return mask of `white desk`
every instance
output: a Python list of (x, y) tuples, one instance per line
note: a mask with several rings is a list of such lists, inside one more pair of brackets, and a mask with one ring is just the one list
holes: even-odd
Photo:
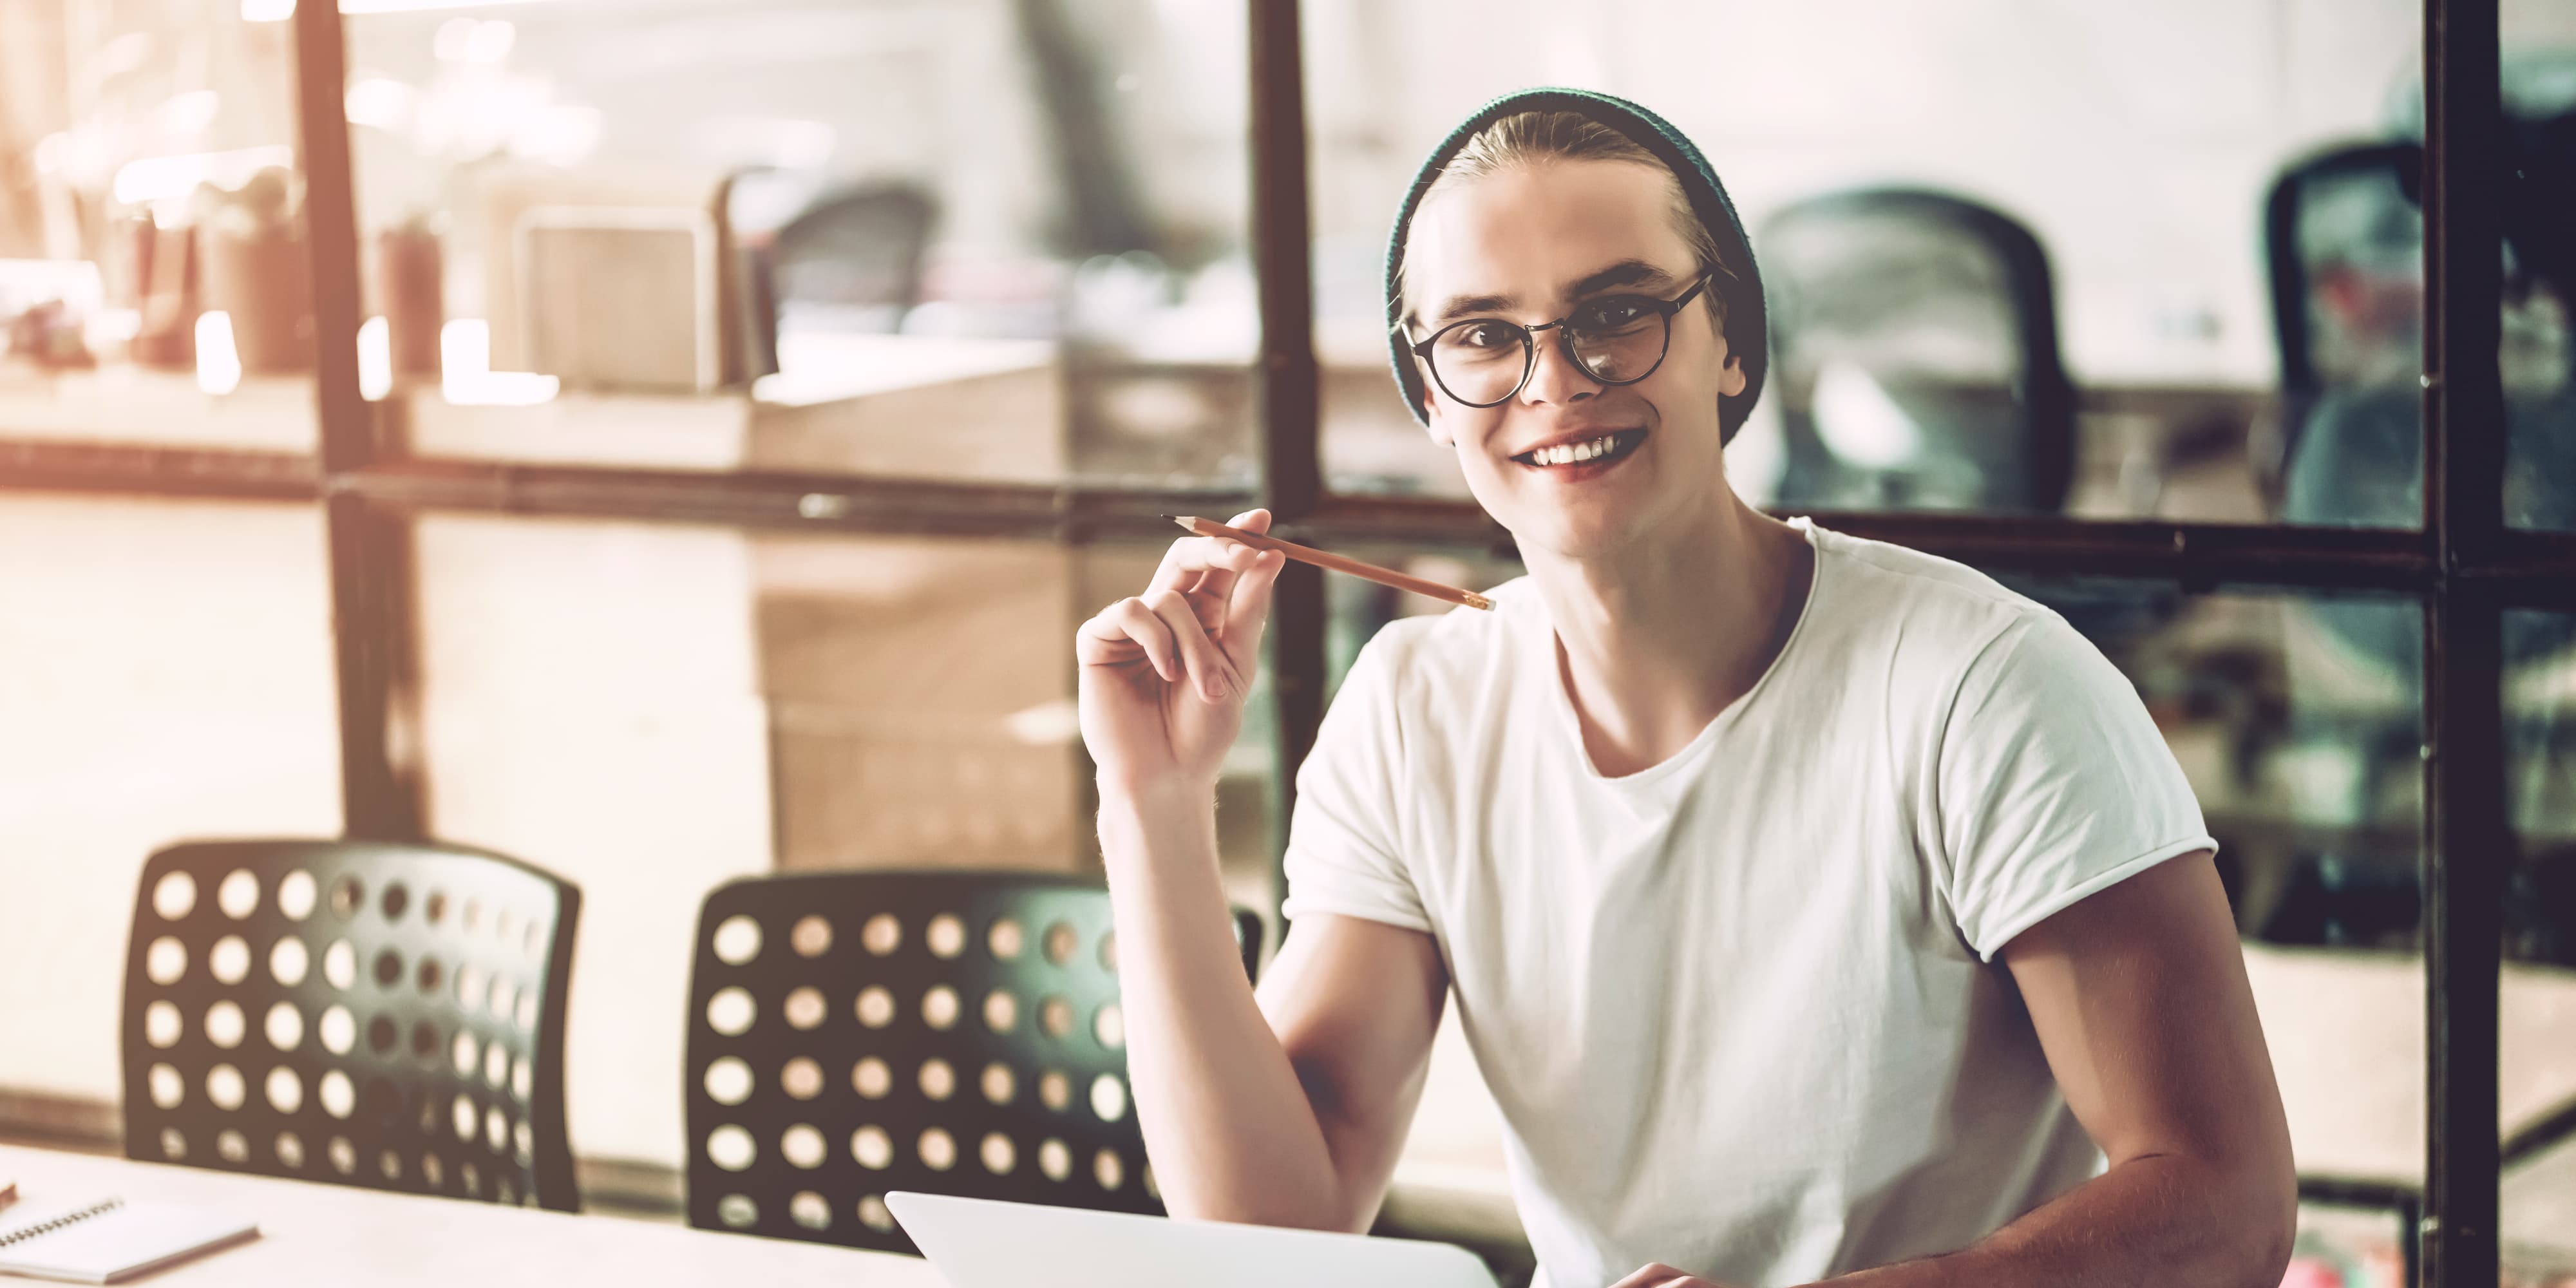
[[(182, 1288), (299, 1285), (420, 1285), (424, 1288), (563, 1288), (570, 1284), (659, 1285), (756, 1283), (765, 1288), (945, 1288), (928, 1263), (913, 1258), (593, 1216), (581, 1216), (0, 1145), (0, 1177), (15, 1177), (23, 1199), (117, 1197), (186, 1203), (238, 1212), (260, 1224), (260, 1239), (181, 1264), (138, 1282)], [(35, 1283), (0, 1275), (0, 1284)]]

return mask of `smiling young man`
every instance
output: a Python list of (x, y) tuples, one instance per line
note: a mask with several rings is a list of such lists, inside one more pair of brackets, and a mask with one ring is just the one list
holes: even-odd
[(1177, 542), (1145, 594), (1110, 606), (1077, 632), (1082, 730), (1097, 765), (1135, 1095), (1164, 1198), (1179, 1216), (1364, 1230), (1392, 1175), (1449, 998), (1502, 1113), (1517, 1204), (1552, 1288), (1623, 1284), (2272, 1288), (2286, 1264), (2296, 1202), (2287, 1131), (2204, 826), (2185, 781), (2129, 685), (2058, 616), (1957, 564), (1757, 513), (1726, 485), (1722, 448), (1758, 394), (1766, 355), (1760, 279), (1729, 201), (1699, 153), (1657, 116), (1604, 95), (1536, 90), (1489, 104), (1434, 151), (1396, 223), (1388, 265), (1398, 383), (1484, 507), (1515, 536), (1529, 575), (1491, 591), (1497, 609), (1396, 622), (1353, 665), (1302, 773), (1287, 860), (1291, 931), (1256, 996), (1235, 964), (1214, 847), (1213, 788), (1248, 690), (1279, 557), (1204, 538)]

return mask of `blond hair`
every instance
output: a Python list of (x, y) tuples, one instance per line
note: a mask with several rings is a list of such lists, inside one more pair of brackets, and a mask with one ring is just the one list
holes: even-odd
[[(1443, 165), (1415, 206), (1416, 213), (1441, 193), (1509, 169), (1551, 161), (1616, 161), (1649, 166), (1663, 175), (1668, 183), (1674, 224), (1700, 269), (1716, 273), (1704, 295), (1717, 330), (1724, 332), (1727, 310), (1724, 290), (1737, 279), (1732, 267), (1725, 262), (1716, 238), (1689, 201), (1679, 177), (1663, 159), (1627, 135), (1576, 111), (1524, 111), (1497, 119), (1467, 139)], [(1412, 227), (1406, 228), (1406, 261), (1398, 267), (1397, 298), (1404, 301), (1409, 293)]]

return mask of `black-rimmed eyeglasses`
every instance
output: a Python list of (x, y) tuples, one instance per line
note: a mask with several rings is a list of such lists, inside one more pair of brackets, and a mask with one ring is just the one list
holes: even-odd
[[(1713, 274), (1704, 274), (1679, 296), (1669, 300), (1647, 295), (1612, 295), (1589, 300), (1561, 319), (1527, 327), (1502, 319), (1474, 318), (1451, 322), (1409, 348), (1426, 363), (1440, 389), (1458, 403), (1475, 408), (1498, 406), (1519, 394), (1535, 369), (1536, 332), (1558, 329), (1563, 352), (1584, 373), (1604, 385), (1631, 385), (1653, 374), (1668, 353), (1672, 318), (1704, 290)], [(1400, 322), (1396, 328), (1410, 342), (1412, 328)]]

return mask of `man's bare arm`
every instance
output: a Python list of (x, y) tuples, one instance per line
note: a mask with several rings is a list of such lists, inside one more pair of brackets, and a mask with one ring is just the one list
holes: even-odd
[(1217, 878), (1212, 816), (1105, 801), (1101, 824), (1117, 925), (1130, 1072), (1144, 1133), (1164, 1198), (1173, 1215), (1321, 1229), (1364, 1231), (1377, 1212), (1420, 1094), (1445, 991), (1445, 974), (1429, 935), (1364, 920), (1326, 915), (1303, 917), (1270, 967), (1257, 998), (1242, 974)]
[[(1251, 691), (1280, 556), (1197, 536), (1174, 543), (1143, 595), (1111, 604), (1076, 631), (1080, 727), (1099, 774), (1101, 839), (1118, 933), (1130, 1074), (1140, 1120), (1162, 1194), (1175, 1215), (1357, 1231), (1374, 1216), (1418, 1097), (1447, 981), (1429, 935), (1333, 915), (1305, 919), (1272, 965), (1259, 1002), (1243, 976), (1217, 867), (1214, 788)], [(1264, 532), (1270, 516), (1258, 510), (1236, 516), (1230, 525)]]
[(1854, 1288), (1908, 1288), (1974, 1284), (1989, 1288), (2188, 1284), (2219, 1288), (2278, 1288), (2295, 1233), (2296, 1181), (2287, 1125), (2231, 917), (2210, 856), (2205, 852), (2168, 861), (2064, 910), (2016, 938), (2003, 951), (2067, 1103), (2109, 1159), (2107, 1173), (2043, 1206), (1962, 1253), (1837, 1280)]

